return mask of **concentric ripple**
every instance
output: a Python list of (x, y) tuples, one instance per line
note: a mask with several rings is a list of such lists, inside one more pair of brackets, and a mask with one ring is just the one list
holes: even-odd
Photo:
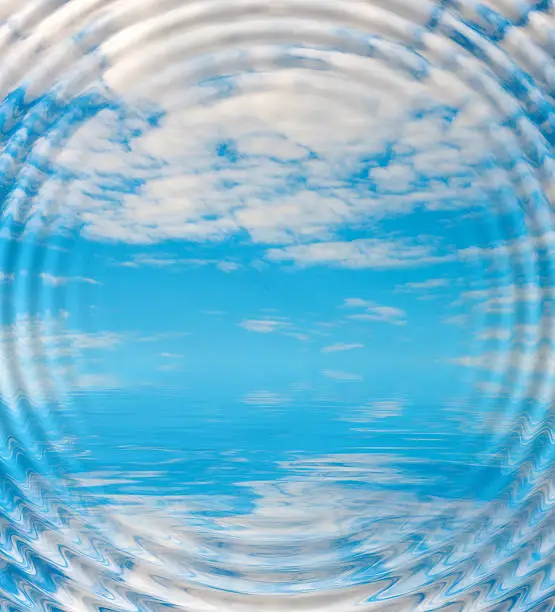
[(555, 396), (555, 281), (551, 262), (555, 248), (555, 10), (551, 1), (463, 0), (5, 0), (0, 3), (0, 152), (2, 317), (0, 341), (0, 610), (270, 611), (555, 610), (554, 406)]

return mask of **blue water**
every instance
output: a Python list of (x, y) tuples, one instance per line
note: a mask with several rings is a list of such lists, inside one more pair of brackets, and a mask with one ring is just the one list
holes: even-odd
[(550, 1), (298, 0), (192, 0), (6, 0), (0, 4), (0, 293), (0, 610), (187, 612), (555, 610), (553, 498), (555, 344), (554, 222), (555, 10)]

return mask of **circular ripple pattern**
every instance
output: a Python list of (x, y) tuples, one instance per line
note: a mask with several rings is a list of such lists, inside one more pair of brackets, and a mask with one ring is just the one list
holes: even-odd
[[(175, 0), (6, 0), (0, 4), (1, 93), (2, 292), (0, 608), (4, 610), (321, 610), (555, 610), (553, 492), (553, 305), (555, 297), (551, 263), (554, 240), (555, 13), (551, 2), (384, 0), (179, 1)], [(205, 488), (189, 495), (181, 471), (169, 485), (169, 471), (138, 469), (86, 470), (97, 449), (96, 406), (120, 391), (117, 381), (94, 369), (83, 374), (83, 359), (121, 344), (121, 333), (99, 330), (106, 312), (119, 312), (123, 330), (138, 323), (136, 312), (160, 289), (152, 276), (126, 311), (95, 277), (99, 265), (115, 270), (164, 269), (185, 263), (172, 255), (176, 244), (187, 245), (188, 265), (232, 276), (248, 256), (257, 275), (280, 266), (307, 274), (323, 268), (347, 275), (373, 270), (398, 278), (392, 296), (427, 290), (416, 303), (436, 314), (433, 291), (459, 288), (444, 318), (426, 333), (451, 349), (449, 326), (462, 326), (462, 352), (442, 353), (442, 366), (431, 360), (428, 387), (465, 388), (440, 414), (402, 422), (403, 431), (375, 425), (370, 443), (354, 437), (349, 449), (291, 441), (280, 456), (287, 429), (305, 427), (322, 440), (337, 440), (346, 420), (353, 435), (370, 435), (369, 423), (398, 418), (399, 401), (381, 400), (352, 414), (357, 400), (318, 395), (318, 413), (339, 414), (319, 431), (320, 416), (301, 417), (293, 409), (253, 458), (238, 455), (232, 437), (206, 474), (202, 462), (220, 434), (201, 435), (222, 417), (199, 405), (190, 410), (205, 415), (182, 435), (203, 440), (174, 462), (170, 439), (157, 439), (157, 452), (168, 451), (166, 466), (191, 462)], [(340, 294), (342, 324), (370, 322), (405, 330), (404, 309)], [(288, 319), (270, 311), (234, 325), (255, 335), (312, 341)], [(243, 404), (271, 414), (294, 400), (261, 390), (243, 397)], [(136, 405), (105, 445), (132, 450), (124, 431), (140, 419)], [(322, 365), (323, 376), (345, 389), (363, 377)], [(455, 272), (404, 282), (406, 270), (438, 265)], [(357, 339), (323, 346), (318, 358), (364, 348)], [(440, 440), (453, 454), (441, 464), (426, 451)], [(406, 349), (400, 344), (393, 360), (401, 387)], [(177, 355), (164, 350), (159, 371), (171, 374)], [(162, 336), (133, 336), (135, 354)], [(186, 274), (163, 280), (196, 289)], [(411, 369), (429, 358), (421, 343)], [(159, 405), (150, 409), (152, 421), (165, 418)], [(267, 477), (265, 460), (282, 470)], [(145, 493), (142, 478), (160, 480)], [(396, 454), (385, 453), (397, 434)], [(206, 244), (222, 249), (206, 257)], [(207, 387), (224, 387), (217, 375)], [(122, 365), (115, 356), (110, 375)], [(356, 276), (365, 296), (366, 279)]]

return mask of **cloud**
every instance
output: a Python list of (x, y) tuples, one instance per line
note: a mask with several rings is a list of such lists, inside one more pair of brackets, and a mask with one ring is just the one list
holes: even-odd
[(40, 273), (39, 276), (42, 280), (44, 284), (52, 286), (58, 286), (65, 285), (71, 283), (82, 283), (94, 285), (100, 285), (101, 283), (95, 279), (79, 276), (71, 277), (55, 276), (48, 273)]
[(530, 375), (544, 375), (553, 376), (555, 372), (555, 353), (553, 347), (547, 344), (541, 344), (530, 348), (515, 346), (508, 350), (487, 352), (473, 355), (464, 355), (451, 359), (452, 363), (467, 367), (484, 369), (489, 371), (500, 372), (510, 371)]
[(441, 320), (444, 324), (457, 326), (464, 327), (470, 322), (471, 318), (468, 314), (461, 314), (457, 315), (453, 315), (445, 318)]
[(555, 289), (551, 286), (543, 286), (537, 283), (529, 283), (521, 285), (511, 284), (493, 286), (483, 289), (472, 290), (464, 292), (460, 295), (460, 299), (455, 302), (456, 306), (466, 301), (474, 301), (485, 310), (490, 311), (503, 311), (519, 303), (532, 303), (550, 300), (555, 297)]
[(363, 348), (365, 345), (358, 343), (350, 343), (352, 344), (344, 343), (337, 343), (322, 348), (321, 351), (323, 353), (327, 353), (348, 351), (356, 349)]
[(101, 351), (112, 350), (122, 342), (124, 335), (114, 332), (105, 331), (97, 332), (85, 332), (65, 327), (63, 313), (55, 315), (48, 313), (41, 317), (24, 314), (18, 316), (13, 324), (2, 326), (0, 338), (0, 384), (3, 400), (14, 407), (23, 397), (36, 406), (41, 406), (52, 400), (60, 398), (60, 394), (70, 393), (78, 389), (105, 387), (110, 388), (120, 385), (115, 376), (109, 373), (93, 373), (85, 370), (88, 354), (92, 351)]
[(278, 316), (274, 313), (275, 309), (261, 309), (272, 314), (255, 318), (247, 319), (237, 324), (250, 332), (266, 334), (274, 333), (293, 338), (301, 342), (306, 342), (310, 341), (312, 332), (308, 333), (304, 330), (297, 327), (289, 318)]
[(405, 406), (404, 402), (397, 400), (375, 400), (359, 407), (342, 419), (348, 422), (359, 423), (369, 423), (376, 420), (398, 417), (403, 414)]
[[(52, 172), (36, 199), (43, 204), (54, 201), (58, 191), (64, 188), (72, 215), (88, 238), (148, 245), (172, 240), (211, 241), (246, 235), (254, 243), (278, 245), (334, 241), (344, 227), (357, 226), (364, 220), (410, 214), (416, 210), (446, 210), (481, 207), (490, 202), (483, 189), (494, 171), (484, 163), (490, 156), (483, 146), (481, 129), (487, 120), (471, 89), (428, 65), (410, 49), (366, 36), (363, 55), (341, 53), (330, 48), (314, 48), (273, 46), (276, 70), (271, 77), (255, 68), (261, 57), (246, 50), (226, 52), (226, 61), (237, 61), (244, 69), (226, 79), (224, 91), (214, 83), (194, 84), (190, 77), (204, 66), (189, 61), (173, 82), (149, 90), (149, 106), (138, 102), (145, 96), (129, 97), (128, 78), (133, 73), (140, 88), (141, 76), (153, 68), (152, 57), (140, 63), (116, 52), (112, 41), (98, 48), (106, 63), (95, 67), (118, 102), (117, 109), (107, 108), (85, 122), (60, 150), (58, 172)], [(384, 63), (392, 62), (397, 69), (400, 54), (423, 69), (417, 80), (411, 72), (394, 70), (384, 78)], [(340, 74), (363, 71), (373, 85), (351, 78), (347, 88)], [(192, 96), (185, 113), (168, 91)], [(306, 71), (315, 62), (324, 69)], [(72, 53), (83, 53), (77, 44)], [(410, 88), (411, 96), (400, 95)]]
[(214, 266), (224, 272), (232, 272), (238, 270), (242, 267), (239, 263), (233, 261), (222, 259), (206, 259), (178, 257), (166, 254), (157, 253), (152, 255), (146, 254), (136, 254), (132, 259), (119, 264), (119, 266), (132, 268), (147, 267), (163, 268), (180, 267), (193, 267)]
[(302, 342), (306, 342), (310, 341), (310, 336), (307, 334), (296, 332), (281, 332), (286, 336), (292, 337)]
[(377, 306), (377, 307), (368, 310), (368, 312), (352, 315), (348, 315), (349, 319), (364, 321), (372, 321), (383, 322), (395, 325), (406, 325), (406, 321), (404, 318), (404, 311), (397, 308)]
[[(409, 532), (425, 550), (432, 550), (438, 541), (437, 524), (441, 523), (446, 533), (453, 533), (461, 523), (478, 525), (477, 534), (484, 539), (491, 529), (496, 533), (507, 523), (507, 515), (495, 514), (487, 526), (483, 526), (484, 503), (473, 499), (454, 499), (442, 494), (439, 470), (425, 468), (431, 464), (394, 454), (352, 453), (330, 453), (325, 455), (302, 456), (278, 463), (280, 477), (241, 483), (252, 501), (247, 511), (228, 496), (147, 496), (136, 494), (106, 495), (106, 485), (122, 480), (122, 473), (79, 474), (78, 484), (94, 491), (88, 493), (95, 522), (114, 535), (114, 547), (135, 558), (132, 567), (126, 571), (125, 580), (130, 584), (141, 583), (147, 574), (161, 577), (152, 583), (151, 595), (178, 608), (206, 601), (215, 610), (228, 610), (231, 591), (233, 606), (246, 611), (271, 609), (278, 589), (284, 602), (273, 607), (276, 611), (285, 612), (291, 609), (291, 597), (307, 601), (306, 608), (323, 612), (357, 612), (360, 607), (360, 593), (346, 594), (352, 586), (353, 562), (337, 544), (338, 540), (356, 536), (356, 551), (370, 551), (373, 568), (379, 576), (395, 571), (398, 563), (405, 565), (414, 562), (416, 552), (402, 540)], [(193, 584), (185, 580), (182, 586), (193, 594), (186, 600), (173, 586), (175, 547), (186, 548), (194, 557), (206, 555), (207, 542), (213, 547), (212, 560)], [(259, 577), (260, 558), (271, 563), (274, 582), (280, 586), (259, 595), (255, 604), (249, 604), (251, 595), (242, 595), (247, 585), (257, 584), (262, 592), (268, 577)], [(330, 578), (320, 575), (305, 559), (316, 555), (319, 563), (336, 568), (334, 583), (341, 598), (332, 598), (324, 589)], [(415, 578), (403, 576), (396, 584), (399, 601), (410, 601), (415, 589)], [(433, 595), (435, 584), (426, 576), (420, 577), (416, 587), (428, 597)], [(472, 606), (472, 593), (463, 599), (457, 592), (447, 598), (448, 605), (458, 600), (463, 607)], [(478, 573), (468, 560), (469, 581), (474, 582)], [(253, 550), (252, 563), (245, 562), (245, 546)], [(422, 488), (438, 491), (437, 495), (418, 495)], [(290, 581), (292, 566), (302, 588)], [(367, 568), (368, 560), (363, 556), (358, 567)], [(213, 507), (226, 509), (214, 518)], [(103, 490), (95, 492), (97, 481), (103, 481)], [(136, 541), (149, 543), (148, 547), (137, 547)], [(155, 561), (147, 549), (157, 549)], [(495, 605), (502, 601), (504, 593), (495, 598)], [(201, 521), (203, 538), (199, 537), (198, 525)], [(220, 589), (209, 588), (217, 580)], [(281, 553), (276, 560), (276, 547)], [(541, 600), (541, 592), (533, 602)]]
[(506, 341), (510, 339), (512, 335), (512, 330), (509, 328), (491, 327), (478, 334), (478, 339), (481, 340), (487, 341), (487, 340)]
[(250, 331), (261, 333), (272, 333), (282, 329), (283, 328), (288, 326), (287, 321), (272, 319), (248, 319), (238, 324), (240, 326)]
[(375, 303), (364, 299), (358, 298), (345, 298), (343, 305), (344, 307), (357, 308), (363, 308), (371, 306)]
[(359, 382), (363, 380), (362, 376), (357, 374), (343, 371), (333, 370), (324, 370), (320, 373), (324, 376), (331, 379), (343, 382)]
[(425, 281), (419, 282), (408, 282), (397, 286), (395, 290), (396, 292), (407, 293), (418, 292), (424, 290), (443, 288), (449, 285), (450, 281), (444, 278), (438, 278), (436, 279), (429, 279)]
[(349, 319), (364, 321), (372, 321), (383, 322), (395, 325), (406, 325), (406, 311), (397, 307), (379, 305), (374, 302), (357, 298), (346, 298), (342, 306), (350, 308), (361, 308), (365, 311), (346, 316)]
[(266, 252), (266, 258), (272, 261), (281, 262), (292, 262), (299, 266), (329, 265), (335, 267), (357, 269), (369, 268), (376, 269), (386, 269), (415, 267), (435, 263), (440, 263), (453, 260), (453, 255), (439, 255), (432, 244), (419, 244), (407, 239), (370, 238), (354, 240), (347, 242), (322, 242), (290, 246), (277, 249), (271, 249)]
[(394, 417), (400, 416), (403, 412), (404, 406), (401, 402), (392, 400), (378, 400), (371, 403), (369, 406), (372, 411), (373, 417), (378, 419)]
[(480, 261), (487, 259), (529, 258), (533, 258), (537, 257), (538, 253), (546, 252), (551, 252), (555, 246), (555, 231), (551, 230), (540, 233), (528, 234), (509, 240), (500, 241), (493, 245), (484, 247), (474, 246), (459, 250), (458, 254), (461, 259), (476, 259)]
[(92, 333), (68, 332), (64, 336), (71, 341), (74, 347), (79, 350), (106, 349), (113, 349), (122, 342), (123, 336), (122, 334), (114, 332), (96, 332)]
[(238, 270), (241, 268), (241, 265), (235, 262), (229, 261), (219, 261), (215, 264), (218, 269), (219, 269), (224, 272), (230, 272)]
[(160, 357), (171, 359), (179, 359), (183, 358), (183, 355), (181, 354), (165, 352), (161, 352), (163, 353), (160, 353)]
[(81, 373), (75, 380), (73, 387), (73, 389), (78, 390), (109, 389), (119, 389), (122, 385), (121, 381), (114, 375), (106, 373), (101, 374), (85, 373)]

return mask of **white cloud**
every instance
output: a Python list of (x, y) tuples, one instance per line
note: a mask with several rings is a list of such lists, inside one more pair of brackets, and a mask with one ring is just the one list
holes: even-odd
[[(382, 8), (361, 3), (340, 3), (346, 27), (325, 32), (325, 45), (281, 45), (276, 30), (264, 48), (206, 47), (209, 56), (238, 72), (225, 78), (227, 93), (216, 83), (197, 83), (208, 75), (207, 65), (190, 51), (208, 40), (244, 40), (244, 22), (223, 16), (221, 22), (206, 22), (203, 34), (188, 26), (198, 17), (195, 6), (172, 4), (171, 15), (149, 0), (138, 11), (101, 1), (65, 4), (42, 21), (22, 15), (10, 1), (4, 33), (25, 77), (29, 96), (42, 95), (56, 83), (67, 100), (81, 90), (82, 82), (104, 83), (119, 101), (128, 101), (128, 112), (105, 110), (82, 126), (60, 152), (59, 164), (77, 174), (73, 181), (39, 175), (45, 181), (35, 202), (43, 208), (57, 202), (61, 192), (67, 212), (80, 222), (86, 237), (144, 244), (173, 240), (222, 240), (245, 232), (253, 242), (290, 246), (268, 252), (272, 261), (293, 261), (300, 264), (387, 268), (447, 261), (432, 249), (418, 254), (418, 249), (379, 253), (373, 245), (356, 242), (338, 247), (338, 230), (370, 219), (422, 210), (441, 210), (490, 204), (483, 186), (498, 181), (499, 170), (479, 166), (480, 161), (493, 157), (482, 127), (492, 127), (508, 114), (510, 96), (499, 87), (489, 105), (464, 80), (486, 78), (485, 66), (469, 75), (466, 61), (451, 67), (450, 39), (443, 41), (411, 24), (426, 24), (431, 19), (428, 4), (409, 6), (410, 19), (383, 19)], [(140, 98), (167, 110), (158, 128), (150, 128)], [(167, 70), (159, 71), (167, 55), (168, 39), (159, 35), (166, 20), (171, 20), (172, 60)], [(6, 212), (14, 215), (23, 196), (16, 188), (6, 204)], [(19, 83), (15, 73), (4, 80), (3, 97)], [(424, 54), (410, 50), (411, 41), (424, 36)], [(261, 2), (255, 14), (266, 16), (276, 9)], [(235, 261), (214, 264), (227, 273), (237, 268)], [(226, 140), (233, 150), (226, 158), (217, 147)], [(46, 153), (52, 141), (35, 143), (37, 153)], [(312, 22), (309, 35), (323, 34), (322, 26)], [(356, 14), (364, 16), (364, 36), (359, 34)], [(50, 69), (42, 71), (35, 60), (39, 53)], [(282, 44), (291, 33), (278, 27)], [(185, 39), (178, 34), (182, 25), (191, 34)], [(458, 109), (447, 118), (442, 109)], [(432, 66), (424, 56), (433, 54)]]
[[(330, 48), (311, 48), (270, 45), (264, 57), (276, 70), (261, 71), (256, 68), (262, 57), (252, 51), (226, 49), (225, 62), (237, 61), (238, 73), (228, 78), (229, 93), (217, 96), (217, 86), (198, 85), (198, 71), (207, 68), (188, 57), (188, 64), (160, 74), (153, 52), (166, 50), (167, 41), (150, 40), (144, 49), (132, 42), (128, 28), (122, 29), (122, 13), (118, 10), (114, 29), (97, 51), (106, 63), (95, 60), (96, 54), (84, 55), (86, 37), (63, 36), (68, 61), (78, 61), (129, 105), (128, 114), (106, 110), (82, 126), (64, 146), (58, 162), (77, 176), (70, 183), (50, 176), (37, 198), (43, 205), (55, 203), (58, 190), (64, 190), (65, 202), (90, 238), (146, 244), (171, 240), (221, 240), (245, 231), (255, 243), (286, 245), (300, 241), (332, 241), (339, 228), (359, 224), (361, 220), (411, 213), (417, 208), (433, 210), (481, 206), (485, 198), (480, 188), (490, 170), (474, 171), (481, 158), (488, 158), (479, 129), (486, 120), (472, 91), (459, 80), (425, 65), (421, 56), (390, 41), (365, 38), (364, 49), (370, 45), (378, 55), (342, 53)], [(146, 99), (167, 111), (156, 129), (148, 125), (148, 113), (137, 102)], [(42, 93), (39, 84), (56, 83), (56, 75), (36, 75), (30, 89)], [(286, 67), (282, 60), (294, 60), (302, 65), (318, 64), (330, 70), (309, 70), (299, 67)], [(455, 120), (437, 111), (442, 103), (459, 109)], [(175, 41), (184, 52), (195, 38)], [(427, 72), (427, 78), (413, 79), (414, 69)], [(343, 34), (329, 32), (340, 48)], [(388, 28), (387, 38), (398, 36), (397, 28)], [(230, 31), (241, 25), (233, 20), (225, 25)], [(183, 6), (171, 12), (184, 14), (192, 9)], [(152, 78), (168, 79), (154, 88)], [(143, 83), (149, 83), (148, 91), (137, 94)], [(211, 25), (208, 30), (221, 33), (221, 26)], [(108, 31), (109, 11), (102, 18)], [(359, 11), (376, 10), (360, 5)], [(220, 144), (228, 143), (227, 154)], [(7, 205), (14, 212), (15, 201)]]
[(310, 336), (307, 334), (296, 332), (283, 332), (282, 331), (283, 335), (291, 337), (296, 339), (302, 342), (307, 342), (310, 340)]
[(371, 321), (384, 322), (395, 325), (406, 325), (406, 320), (404, 317), (405, 312), (402, 310), (397, 308), (382, 306), (375, 306), (377, 307), (367, 309), (368, 312), (351, 315), (347, 315), (349, 319), (364, 321)]
[(274, 309), (261, 309), (272, 314), (242, 321), (238, 325), (251, 332), (266, 334), (274, 333), (293, 338), (303, 343), (311, 340), (311, 332), (307, 332), (293, 323), (289, 318), (274, 314)]
[(94, 285), (100, 285), (101, 283), (94, 279), (80, 276), (70, 277), (57, 276), (46, 273), (40, 273), (39, 276), (42, 280), (44, 284), (52, 286), (58, 286), (65, 285), (71, 283), (82, 283)]
[(512, 330), (509, 328), (493, 327), (489, 328), (478, 334), (478, 339), (488, 341), (486, 340), (506, 341), (510, 339), (512, 335)]
[(323, 353), (327, 353), (349, 351), (355, 349), (363, 348), (365, 345), (358, 343), (337, 343), (322, 348), (321, 351)]
[[(278, 463), (282, 478), (244, 483), (254, 502), (248, 512), (230, 505), (230, 498), (221, 496), (172, 496), (108, 495), (102, 490), (94, 497), (94, 485), (101, 479), (104, 486), (125, 476), (121, 473), (79, 475), (81, 486), (88, 487), (88, 479), (93, 483), (91, 510), (97, 523), (114, 536), (114, 547), (133, 557), (135, 563), (123, 574), (126, 583), (178, 608), (254, 612), (264, 609), (287, 612), (292, 609), (291, 600), (302, 599), (307, 609), (322, 612), (356, 612), (360, 607), (360, 592), (351, 593), (353, 563), (337, 545), (338, 539), (352, 538), (356, 532), (356, 550), (363, 554), (360, 567), (364, 569), (364, 552), (384, 551), (377, 566), (381, 574), (414, 562), (414, 550), (402, 542), (408, 532), (426, 549), (433, 550), (461, 523), (479, 525), (477, 537), (485, 538), (490, 531), (496, 533), (510, 518), (509, 512), (496, 513), (493, 523), (483, 526), (484, 502), (436, 496), (419, 496), (413, 491), (398, 491), (397, 484), (438, 486), (436, 470), (408, 470), (406, 457), (365, 453), (338, 453), (294, 459)], [(211, 559), (195, 575), (194, 588), (190, 588), (188, 579), (175, 586), (175, 554), (184, 549), (195, 557)], [(397, 601), (409, 601), (415, 589), (415, 576), (402, 577), (396, 585)], [(315, 572), (313, 564), (306, 564), (307, 557), (333, 569), (333, 583), (341, 598), (331, 598), (325, 589), (331, 581), (328, 573)], [(271, 564), (273, 581), (269, 590), (267, 576), (259, 577), (260, 562)], [(418, 590), (434, 594), (435, 584), (427, 585), (428, 576), (418, 576)], [(254, 583), (260, 592), (254, 603), (244, 594)], [(480, 572), (469, 565), (468, 584), (475, 584)], [(441, 598), (441, 603), (461, 602), (460, 593)], [(155, 557), (136, 542), (148, 542), (157, 552)], [(217, 507), (229, 510), (211, 519)], [(296, 584), (291, 582), (291, 567), (295, 568)], [(472, 606), (472, 594), (462, 604)], [(438, 533), (438, 521), (446, 528)], [(463, 546), (457, 553), (464, 556)]]
[(381, 269), (404, 268), (444, 262), (453, 260), (453, 255), (439, 255), (431, 244), (419, 244), (407, 239), (390, 239), (370, 238), (354, 240), (349, 242), (322, 242), (290, 246), (268, 250), (266, 256), (270, 261), (287, 262), (292, 262), (300, 266), (327, 265), (352, 269), (365, 268)]
[(112, 332), (76, 333), (69, 332), (65, 334), (67, 339), (71, 341), (74, 347), (79, 350), (104, 349), (110, 349), (114, 348), (121, 343), (123, 337), (120, 333)]
[(345, 298), (343, 306), (347, 307), (358, 308), (358, 307), (363, 308), (374, 305), (375, 304), (371, 301), (359, 298)]
[(450, 281), (444, 278), (438, 278), (436, 279), (429, 279), (425, 281), (419, 282), (408, 282), (397, 286), (395, 290), (398, 292), (416, 292), (424, 290), (435, 289), (443, 288), (449, 285)]
[(179, 257), (166, 254), (158, 253), (153, 255), (145, 254), (136, 254), (133, 258), (117, 265), (132, 268), (146, 267), (167, 268), (180, 266), (187, 267), (200, 267), (213, 265), (223, 272), (230, 272), (238, 270), (242, 267), (239, 263), (223, 259), (206, 259)]
[(352, 412), (343, 417), (344, 421), (358, 423), (369, 423), (376, 420), (388, 418), (398, 417), (402, 415), (405, 407), (404, 402), (397, 400), (375, 400), (359, 407)]
[(250, 331), (261, 333), (272, 333), (283, 328), (283, 327), (287, 327), (288, 323), (282, 320), (270, 319), (249, 319), (239, 323), (239, 325)]
[(217, 268), (224, 272), (230, 272), (238, 270), (241, 268), (241, 265), (235, 262), (227, 261), (219, 261), (215, 264)]
[(458, 255), (463, 259), (476, 259), (482, 261), (486, 258), (493, 259), (504, 259), (516, 257), (521, 258), (532, 258), (534, 261), (539, 252), (551, 251), (555, 246), (555, 231), (546, 231), (540, 234), (531, 234), (522, 236), (511, 240), (501, 241), (492, 246), (480, 247), (474, 246), (459, 250)]
[(365, 312), (360, 312), (355, 314), (347, 315), (347, 318), (355, 320), (383, 322), (395, 325), (406, 325), (406, 311), (400, 308), (391, 306), (379, 305), (374, 302), (357, 298), (345, 298), (343, 306), (351, 308), (363, 308)]
[(456, 304), (461, 303), (461, 300), (471, 300), (476, 302), (483, 308), (490, 311), (495, 310), (503, 310), (511, 307), (518, 303), (531, 303), (552, 300), (555, 296), (555, 289), (551, 286), (543, 286), (537, 283), (529, 283), (521, 285), (511, 284), (493, 286), (483, 289), (479, 289), (463, 292)]
[(555, 372), (555, 353), (552, 346), (543, 343), (530, 348), (515, 346), (508, 350), (500, 351), (491, 351), (480, 354), (460, 356), (452, 359), (453, 363), (468, 367), (477, 368), (498, 372), (510, 371), (530, 375), (544, 375), (553, 376)]
[(360, 382), (363, 378), (358, 374), (343, 371), (335, 370), (324, 370), (320, 373), (324, 376), (331, 379), (343, 382)]
[(78, 390), (109, 389), (117, 389), (121, 387), (122, 383), (115, 375), (105, 373), (101, 374), (85, 373), (80, 373), (73, 384), (73, 389)]
[(179, 359), (183, 358), (183, 355), (181, 354), (165, 352), (161, 352), (163, 353), (160, 353), (160, 357), (171, 359)]
[(371, 403), (369, 406), (372, 411), (373, 417), (379, 419), (383, 418), (396, 417), (401, 415), (404, 409), (404, 406), (401, 402), (392, 400), (378, 400)]

